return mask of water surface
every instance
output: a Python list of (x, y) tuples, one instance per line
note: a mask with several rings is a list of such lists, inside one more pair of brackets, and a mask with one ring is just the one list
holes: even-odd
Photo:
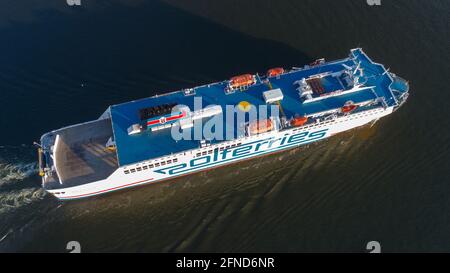
[[(450, 251), (450, 183), (449, 157), (450, 124), (448, 120), (450, 95), (446, 82), (449, 77), (449, 19), (450, 5), (448, 1), (383, 1), (381, 6), (368, 6), (365, 1), (206, 1), (94, 1), (81, 0), (81, 7), (70, 7), (63, 1), (23, 4), (16, 1), (3, 1), (0, 8), (0, 127), (0, 251), (64, 252), (67, 241), (78, 240), (85, 252), (249, 252), (363, 252), (368, 241), (378, 240), (385, 252)], [(411, 95), (407, 103), (396, 113), (379, 121), (374, 127), (355, 130), (306, 147), (162, 183), (79, 201), (60, 203), (40, 189), (36, 168), (36, 153), (31, 143), (47, 131), (71, 124), (97, 118), (109, 105), (224, 79), (247, 72), (263, 72), (274, 66), (299, 66), (321, 57), (332, 59), (346, 57), (350, 48), (361, 46), (372, 58), (411, 82)]]

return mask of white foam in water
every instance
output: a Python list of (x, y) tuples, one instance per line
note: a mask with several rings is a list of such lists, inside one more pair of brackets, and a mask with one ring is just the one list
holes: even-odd
[[(16, 209), (25, 205), (41, 199), (45, 196), (45, 191), (40, 188), (38, 184), (34, 188), (22, 183), (24, 179), (34, 176), (37, 176), (38, 167), (36, 162), (30, 162), (29, 159), (17, 158), (27, 154), (21, 150), (15, 151), (12, 155), (8, 150), (8, 158), (11, 158), (12, 162), (3, 159), (6, 157), (0, 157), (0, 215), (1, 215), (13, 209)], [(17, 149), (17, 147), (7, 147), (13, 149)]]
[(7, 163), (9, 164), (0, 163), (0, 185), (7, 183), (14, 180), (22, 180), (28, 177), (29, 177), (37, 172), (37, 167), (36, 163), (23, 163), (13, 164)]
[(20, 207), (24, 205), (32, 203), (34, 201), (42, 199), (45, 195), (45, 191), (40, 188), (26, 188), (24, 189), (4, 192), (0, 192), (0, 215), (9, 210)]

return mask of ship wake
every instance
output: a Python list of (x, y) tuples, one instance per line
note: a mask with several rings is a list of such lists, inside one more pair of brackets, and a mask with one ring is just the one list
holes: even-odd
[(37, 173), (37, 164), (33, 162), (34, 163), (18, 163), (14, 164), (10, 163), (0, 163), (0, 186), (16, 181), (19, 181), (29, 177)]
[(0, 152), (0, 215), (4, 216), (5, 213), (41, 199), (45, 195), (45, 191), (40, 188), (39, 177), (36, 175), (38, 170), (37, 164), (34, 160), (34, 146), (31, 150), (29, 146), (12, 146), (6, 147), (2, 146)]
[(23, 189), (3, 192), (0, 192), (0, 215), (1, 215), (13, 209), (15, 209), (31, 203), (38, 200), (42, 200), (45, 195), (45, 191), (40, 188), (27, 188)]

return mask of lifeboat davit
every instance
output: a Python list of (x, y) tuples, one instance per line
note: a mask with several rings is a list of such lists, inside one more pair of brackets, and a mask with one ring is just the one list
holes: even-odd
[(357, 105), (351, 104), (347, 105), (344, 105), (341, 109), (341, 110), (343, 113), (347, 113), (351, 112), (357, 108)]
[(239, 87), (251, 85), (255, 83), (255, 79), (253, 75), (249, 74), (246, 74), (237, 76), (231, 78), (229, 84), (230, 88), (239, 88)]
[(296, 117), (292, 119), (291, 124), (291, 125), (296, 127), (304, 125), (308, 120), (308, 118), (306, 117)]
[(276, 67), (278, 68), (273, 68), (268, 70), (267, 72), (267, 76), (270, 77), (274, 77), (280, 75), (284, 73), (284, 69), (281, 67)]
[(249, 130), (251, 135), (259, 134), (262, 133), (267, 132), (273, 129), (273, 124), (271, 120), (269, 119), (262, 119), (264, 120), (259, 120), (251, 122), (249, 126)]
[(313, 62), (310, 63), (310, 66), (316, 66), (324, 63), (325, 61), (325, 59), (323, 58), (319, 59), (318, 59)]

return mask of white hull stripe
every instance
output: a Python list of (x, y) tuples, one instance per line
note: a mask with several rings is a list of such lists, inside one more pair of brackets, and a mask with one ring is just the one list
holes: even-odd
[(58, 197), (60, 199), (75, 199), (80, 198), (87, 197), (104, 193), (114, 191), (121, 189), (130, 187), (135, 186), (139, 184), (145, 184), (150, 182), (154, 178), (150, 178), (148, 179), (139, 181), (123, 185), (95, 192), (77, 195), (73, 196), (61, 197), (55, 196)]
[(200, 166), (196, 168), (190, 169), (186, 172), (178, 174), (163, 178), (154, 181), (150, 181), (154, 179), (152, 178), (132, 183), (91, 193), (89, 193), (72, 196), (63, 197), (63, 196), (57, 197), (62, 200), (75, 199), (83, 198), (101, 194), (118, 190), (135, 186), (141, 184), (143, 185), (152, 182), (159, 182), (163, 180), (172, 179), (195, 172), (194, 170), (200, 169), (198, 171), (206, 170), (214, 167), (215, 166), (229, 163), (233, 163), (235, 161), (240, 161), (246, 159), (251, 159), (251, 158), (284, 150), (291, 148), (295, 146), (300, 146), (300, 144), (304, 144), (311, 143), (324, 138), (318, 138), (316, 139), (312, 139), (306, 142), (299, 143), (295, 143), (278, 147), (274, 149), (253, 153), (252, 154), (217, 162), (213, 164), (209, 164), (207, 168), (204, 168), (207, 166)]

